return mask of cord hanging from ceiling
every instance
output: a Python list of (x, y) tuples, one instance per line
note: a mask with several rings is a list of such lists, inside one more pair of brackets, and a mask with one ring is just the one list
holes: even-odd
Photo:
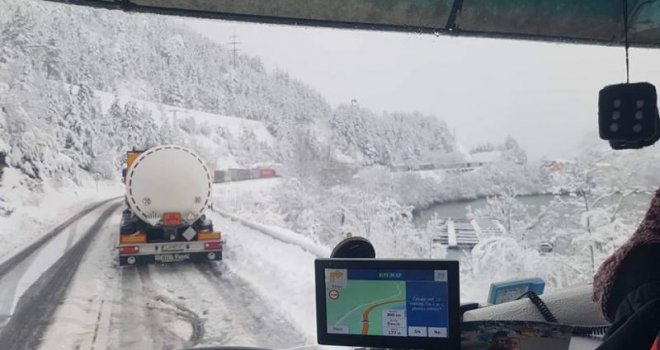
[(630, 48), (628, 34), (629, 29), (628, 16), (628, 0), (623, 0), (623, 7), (624, 25), (624, 29), (625, 51), (626, 73), (626, 83), (630, 83), (630, 74), (629, 53), (629, 46)]

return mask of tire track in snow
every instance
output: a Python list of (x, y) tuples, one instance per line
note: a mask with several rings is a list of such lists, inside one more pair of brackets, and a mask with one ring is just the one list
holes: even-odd
[(156, 301), (164, 303), (178, 310), (174, 312), (174, 314), (186, 320), (190, 324), (192, 328), (192, 332), (190, 337), (188, 340), (188, 346), (193, 346), (200, 342), (204, 336), (205, 332), (205, 327), (204, 322), (196, 313), (182, 305), (182, 304), (174, 301), (161, 295), (155, 297)]
[(45, 234), (40, 238), (0, 264), (0, 277), (4, 276), (7, 273), (16, 265), (31, 255), (35, 251), (47, 243), (53, 238), (86, 215), (96, 209), (107, 203), (117, 199), (118, 197), (108, 199), (90, 205), (81, 211), (77, 213), (50, 231)]
[(82, 258), (96, 234), (121, 204), (117, 203), (108, 207), (94, 224), (87, 230), (82, 238), (62, 257), (40, 277), (20, 299), (13, 316), (0, 333), (0, 342), (5, 350), (20, 349), (33, 349), (38, 347), (41, 342), (41, 338), (49, 324), (60, 302), (64, 296), (67, 288)]
[[(118, 312), (115, 333), (118, 340), (118, 348), (127, 349), (175, 349), (194, 346), (202, 339), (205, 333), (204, 321), (196, 313), (180, 303), (159, 292), (162, 288), (153, 280), (151, 268), (160, 268), (164, 266), (156, 266), (143, 265), (135, 267), (124, 267), (120, 268), (122, 284), (122, 305)], [(187, 336), (188, 330), (181, 331), (181, 327), (190, 329), (190, 336)], [(182, 323), (188, 325), (183, 327)]]
[[(154, 284), (153, 288), (159, 291), (161, 296), (165, 296), (167, 304), (175, 304), (180, 309), (186, 309), (197, 315), (205, 326), (204, 337), (198, 339), (197, 345), (210, 346), (265, 346), (278, 348), (288, 348), (306, 343), (305, 338), (271, 305), (257, 294), (252, 286), (234, 274), (223, 269), (224, 262), (212, 263), (203, 262), (196, 264), (180, 264), (152, 265), (150, 271), (150, 276)], [(173, 312), (170, 307), (161, 312)]]
[[(205, 331), (204, 322), (196, 313), (189, 309), (181, 303), (175, 301), (161, 294), (155, 292), (155, 285), (150, 276), (148, 266), (142, 266), (139, 270), (140, 277), (147, 287), (147, 292), (155, 302), (159, 302), (167, 305), (171, 307), (174, 314), (188, 322), (192, 329), (191, 335), (188, 340), (185, 346), (194, 346), (203, 338)], [(159, 310), (168, 310), (162, 308)], [(176, 269), (176, 265), (172, 266)], [(151, 309), (155, 310), (155, 307)]]
[(289, 348), (295, 345), (305, 344), (307, 339), (300, 333), (280, 315), (246, 282), (236, 275), (224, 269), (220, 270), (216, 264), (200, 263), (194, 266), (222, 298), (227, 307), (228, 317), (233, 317), (233, 321), (238, 321), (247, 332), (253, 336), (260, 346), (266, 345), (271, 348)]
[(96, 324), (94, 328), (94, 331), (92, 339), (92, 349), (93, 349), (98, 337), (99, 327), (101, 324), (101, 320), (103, 313), (104, 308), (105, 300), (101, 300), (101, 304), (99, 310), (96, 321)]
[(303, 237), (289, 230), (279, 230), (275, 227), (265, 226), (266, 230), (276, 234), (282, 231), (283, 234), (276, 237), (257, 228), (264, 225), (247, 226), (239, 221), (219, 215), (212, 215), (215, 225), (224, 232), (226, 252), (223, 267), (249, 285), (260, 298), (268, 301), (270, 306), (287, 319), (289, 323), (295, 325), (297, 330), (306, 337), (307, 343), (316, 342), (316, 315), (314, 311), (315, 297), (314, 260), (320, 256), (329, 256), (330, 250), (324, 247), (324, 252), (314, 253), (299, 245), (306, 245), (309, 239), (302, 240), (298, 243), (287, 239)]
[(222, 344), (243, 345), (247, 342), (254, 345), (258, 344), (249, 333), (243, 332), (243, 325), (240, 321), (240, 317), (234, 318), (231, 311), (231, 305), (213, 289), (192, 263), (178, 264), (156, 265), (152, 268), (154, 287), (166, 294), (170, 300), (176, 300), (177, 304), (186, 308), (200, 316), (200, 320), (206, 324), (204, 335), (207, 337), (197, 339), (206, 345), (209, 341)]
[[(117, 210), (96, 235), (84, 255), (67, 289), (66, 295), (61, 301), (54, 315), (51, 323), (43, 336), (40, 349), (45, 350), (105, 350), (109, 349), (113, 312), (121, 306), (121, 300), (120, 275), (115, 263), (116, 241), (116, 224), (120, 221), (121, 211)], [(84, 221), (79, 221), (78, 226), (82, 228)], [(80, 229), (77, 235), (84, 233), (84, 229)]]
[(156, 348), (152, 340), (146, 337), (150, 332), (145, 321), (154, 322), (154, 320), (148, 320), (146, 314), (146, 306), (147, 302), (144, 297), (143, 292), (142, 282), (137, 268), (120, 268), (121, 292), (121, 306), (113, 316), (114, 324), (117, 326), (112, 330), (113, 338), (117, 340), (119, 349), (143, 349)]

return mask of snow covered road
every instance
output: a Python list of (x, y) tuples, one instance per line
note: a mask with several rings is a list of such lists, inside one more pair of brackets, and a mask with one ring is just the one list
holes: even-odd
[(78, 225), (72, 224), (67, 232), (56, 235), (41, 247), (17, 262), (15, 269), (11, 269), (2, 278), (3, 290), (12, 292), (4, 294), (2, 306), (6, 316), (6, 322), (0, 332), (0, 341), (4, 349), (18, 349), (35, 348), (47, 326), (49, 320), (57, 308), (59, 300), (65, 295), (68, 284), (82, 258), (95, 235), (105, 224), (108, 219), (119, 207), (119, 203), (112, 204), (101, 206), (99, 210), (103, 210), (99, 216), (85, 216), (75, 223), (85, 223), (89, 217), (93, 217), (95, 221), (82, 233), (78, 231)]
[[(266, 346), (276, 348), (288, 348), (313, 343), (314, 304), (313, 279), (294, 282), (298, 278), (283, 267), (278, 263), (269, 259), (291, 261), (277, 257), (281, 252), (270, 249), (273, 254), (264, 254), (263, 245), (268, 238), (264, 237), (247, 246), (242, 244), (263, 234), (222, 218), (215, 218), (217, 227), (222, 229), (232, 244), (227, 249), (226, 260), (216, 263), (156, 265), (120, 268), (115, 264), (112, 247), (115, 243), (114, 228), (120, 217), (116, 215), (99, 234), (84, 258), (67, 294), (56, 314), (41, 345), (41, 349), (175, 349), (200, 345)], [(265, 297), (254, 283), (264, 277), (282, 285)], [(307, 315), (302, 319), (294, 317), (300, 312)], [(313, 291), (300, 299), (300, 292)], [(298, 250), (304, 254), (302, 250), (288, 245), (288, 250)], [(270, 275), (254, 274), (255, 269)], [(286, 311), (289, 307), (298, 309), (292, 313)], [(268, 265), (273, 266), (268, 271), (261, 268)], [(310, 284), (303, 289), (299, 289), (301, 284)], [(309, 271), (313, 271), (313, 265), (309, 265)]]
[(121, 215), (118, 202), (114, 201), (89, 210), (61, 226), (45, 243), (41, 243), (23, 259), (11, 258), (0, 269), (0, 313), (5, 315), (0, 326), (0, 341), (6, 349), (175, 349), (198, 346), (252, 346), (282, 349), (314, 344), (316, 339), (313, 260), (319, 255), (329, 254), (329, 249), (301, 239), (293, 232), (255, 223), (238, 221), (213, 212), (208, 213), (227, 242), (223, 261), (213, 263), (157, 265), (119, 268), (116, 262), (116, 235)]
[(118, 210), (97, 234), (82, 262), (40, 345), (41, 349), (174, 349), (196, 346), (257, 346), (283, 349), (315, 343), (315, 312), (313, 266), (314, 256), (297, 245), (274, 239), (258, 231), (216, 214), (210, 214), (217, 228), (222, 230), (227, 243), (224, 260), (217, 263), (156, 265), (120, 268), (116, 266), (115, 257), (116, 231), (120, 216)]

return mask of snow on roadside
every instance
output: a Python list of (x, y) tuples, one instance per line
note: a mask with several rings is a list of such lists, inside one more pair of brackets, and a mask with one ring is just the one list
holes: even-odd
[(444, 180), (446, 176), (447, 170), (441, 169), (437, 169), (439, 170), (425, 170), (415, 171), (414, 173), (418, 175), (423, 178), (430, 179), (434, 180), (440, 183)]
[[(273, 210), (258, 210), (263, 213), (271, 212), (274, 217), (260, 217), (258, 221), (253, 218), (255, 207), (275, 207), (274, 189), (282, 183), (283, 179), (270, 179), (218, 184), (214, 186), (214, 206), (216, 210), (240, 217), (245, 224), (227, 218), (215, 212), (209, 212), (208, 216), (212, 219), (216, 228), (221, 231), (226, 242), (225, 257), (224, 262), (228, 269), (249, 283), (267, 300), (283, 314), (288, 316), (291, 323), (297, 325), (300, 331), (309, 339), (310, 343), (315, 343), (316, 337), (314, 260), (319, 256), (329, 256), (330, 249), (320, 245), (292, 231), (270, 225), (260, 224), (264, 222), (278, 222), (279, 218)], [(259, 231), (267, 231), (270, 236)]]
[(233, 213), (237, 213), (234, 210), (239, 202), (247, 202), (251, 204), (261, 203), (272, 198), (272, 191), (283, 182), (283, 178), (272, 178), (270, 179), (265, 179), (241, 181), (214, 184), (213, 191), (214, 205), (221, 208), (231, 208)]
[(9, 216), (0, 216), (0, 262), (4, 261), (18, 251), (43, 235), (60, 223), (64, 221), (91, 203), (101, 200), (122, 195), (124, 190), (122, 185), (117, 181), (88, 182), (82, 186), (58, 186), (49, 182), (44, 183), (42, 192), (31, 191), (22, 183), (23, 177), (18, 170), (11, 168), (4, 168), (0, 182), (0, 197), (4, 202), (6, 207), (12, 211)]
[(265, 225), (248, 221), (234, 215), (225, 212), (217, 211), (222, 215), (231, 219), (239, 222), (244, 226), (254, 229), (270, 236), (285, 243), (289, 243), (295, 245), (312, 254), (318, 257), (327, 257), (331, 254), (331, 249), (317, 243), (310, 239), (291, 230), (270, 225)]
[(265, 179), (222, 183), (213, 185), (213, 207), (223, 212), (228, 212), (241, 218), (252, 222), (256, 222), (283, 227), (284, 223), (281, 216), (277, 211), (278, 206), (277, 199), (272, 196), (276, 189), (287, 179), (279, 178), (272, 179)]
[[(257, 221), (261, 223), (276, 224), (281, 223), (281, 217), (276, 213), (277, 203), (272, 194), (276, 188), (282, 184), (285, 179), (281, 178), (253, 180), (214, 184), (213, 188), (213, 207), (224, 212), (229, 212), (240, 217), (251, 221)], [(255, 213), (259, 213), (259, 220), (253, 220)]]
[(226, 240), (225, 261), (228, 269), (240, 276), (249, 283), (267, 300), (283, 314), (289, 316), (289, 321), (296, 326), (308, 339), (311, 343), (315, 343), (316, 335), (314, 262), (316, 256), (295, 245), (285, 243), (249, 228), (237, 222), (225, 218), (218, 214), (210, 213), (215, 225), (221, 230)]

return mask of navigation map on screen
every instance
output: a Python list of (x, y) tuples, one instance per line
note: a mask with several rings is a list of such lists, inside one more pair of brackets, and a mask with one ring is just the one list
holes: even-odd
[(447, 338), (448, 334), (448, 283), (446, 270), (391, 270), (369, 269), (329, 269), (325, 268), (325, 295), (327, 315), (327, 333), (331, 334)]

